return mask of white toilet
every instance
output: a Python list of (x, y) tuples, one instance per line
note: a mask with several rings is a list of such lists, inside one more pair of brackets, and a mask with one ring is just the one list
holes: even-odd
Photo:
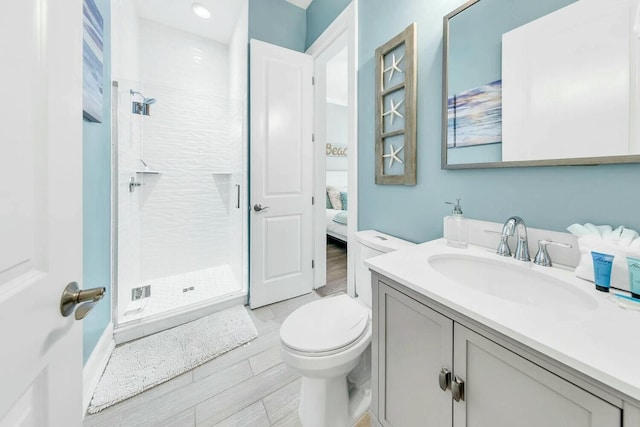
[(371, 399), (370, 381), (371, 377), (371, 283), (370, 272), (364, 263), (365, 259), (412, 245), (412, 243), (372, 230), (356, 232), (356, 300), (345, 294), (326, 298), (306, 304), (289, 315), (282, 324), (280, 332), (283, 362), (303, 377), (299, 410), (300, 419), (304, 427), (332, 427), (351, 426), (368, 410)]

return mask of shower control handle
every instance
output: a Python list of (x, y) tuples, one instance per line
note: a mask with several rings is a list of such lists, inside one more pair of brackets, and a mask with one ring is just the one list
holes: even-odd
[(135, 187), (139, 187), (143, 184), (141, 182), (137, 181), (135, 177), (130, 177), (129, 183), (128, 184), (130, 193), (131, 192), (133, 192)]
[(269, 209), (269, 206), (264, 206), (264, 207), (260, 204), (255, 204), (254, 207), (254, 211), (259, 212)]

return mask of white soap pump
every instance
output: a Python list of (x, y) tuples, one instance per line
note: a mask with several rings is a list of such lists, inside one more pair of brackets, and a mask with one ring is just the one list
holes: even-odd
[(446, 217), (446, 221), (445, 236), (447, 240), (447, 245), (456, 248), (467, 248), (468, 244), (469, 228), (468, 222), (466, 220), (463, 215), (462, 208), (460, 202), (461, 198), (457, 198), (456, 203), (450, 202), (446, 202), (444, 203), (454, 205), (452, 215)]

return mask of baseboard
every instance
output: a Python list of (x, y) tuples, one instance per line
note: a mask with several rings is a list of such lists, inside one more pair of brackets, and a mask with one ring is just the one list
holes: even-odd
[(115, 342), (113, 332), (113, 323), (109, 322), (83, 369), (83, 414), (85, 414), (97, 385), (106, 366), (110, 356), (115, 347)]

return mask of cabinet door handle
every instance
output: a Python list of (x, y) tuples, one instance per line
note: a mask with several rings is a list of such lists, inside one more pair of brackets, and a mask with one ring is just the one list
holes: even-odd
[(444, 391), (450, 389), (451, 385), (451, 373), (448, 369), (443, 367), (440, 372), (439, 375), (439, 384), (440, 388)]
[(464, 381), (459, 378), (456, 376), (453, 380), (451, 386), (452, 394), (453, 398), (456, 402), (463, 401), (465, 400), (464, 389)]

